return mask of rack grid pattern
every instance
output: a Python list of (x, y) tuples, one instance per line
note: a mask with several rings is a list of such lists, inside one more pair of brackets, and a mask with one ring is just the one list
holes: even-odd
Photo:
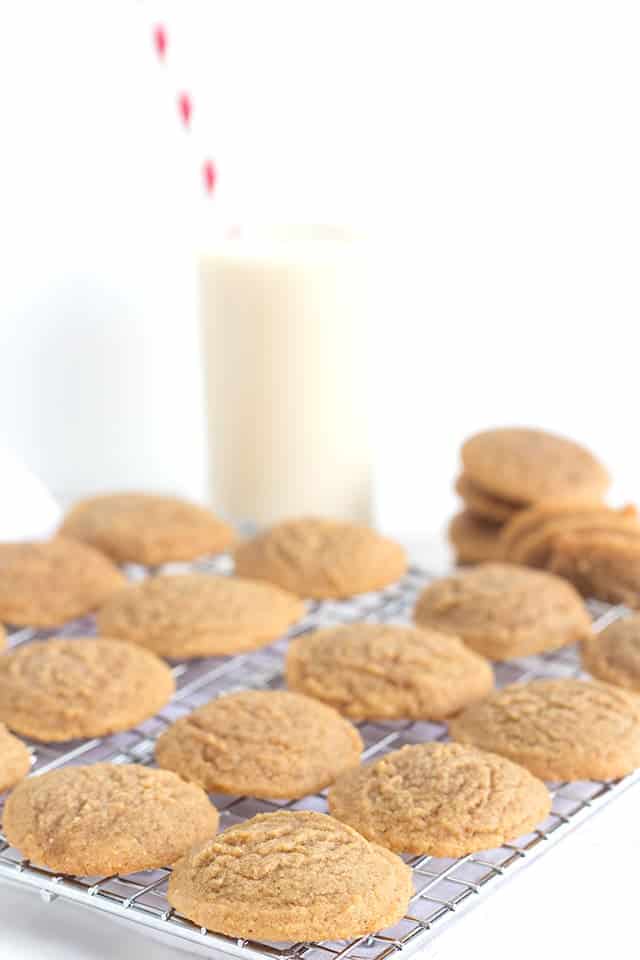
[[(391, 929), (350, 942), (275, 944), (232, 939), (198, 927), (171, 909), (166, 899), (169, 868), (126, 876), (86, 878), (55, 874), (26, 860), (0, 836), (0, 877), (38, 891), (46, 902), (59, 896), (142, 925), (156, 939), (206, 957), (222, 953), (252, 960), (383, 960), (400, 951), (407, 953), (423, 946), (457, 916), (555, 843), (597, 809), (640, 780), (640, 770), (618, 782), (552, 783), (553, 803), (551, 815), (533, 833), (497, 849), (453, 860), (422, 856), (405, 857), (413, 870), (415, 893), (406, 917)], [(34, 774), (66, 765), (104, 761), (152, 764), (155, 738), (177, 718), (220, 694), (243, 688), (277, 689), (283, 685), (283, 657), (290, 637), (318, 628), (361, 620), (407, 623), (418, 591), (431, 579), (427, 572), (413, 567), (402, 581), (380, 592), (337, 602), (324, 601), (310, 605), (306, 617), (288, 635), (267, 648), (243, 655), (176, 663), (173, 667), (178, 691), (163, 711), (133, 730), (99, 739), (57, 745), (30, 743)], [(447, 737), (446, 725), (426, 722), (359, 723), (367, 760), (406, 744)], [(576, 650), (572, 648), (495, 665), (497, 685), (544, 676), (576, 676), (580, 671)], [(212, 796), (221, 816), (221, 830), (259, 813), (284, 808), (326, 811), (326, 791), (295, 801), (266, 801), (248, 797)], [(590, 603), (597, 630), (625, 613), (623, 608)], [(84, 636), (95, 631), (92, 618), (84, 618), (57, 632), (70, 636)], [(10, 646), (44, 637), (49, 634), (26, 629), (10, 633)], [(198, 563), (197, 568), (224, 574), (230, 569), (227, 557)], [(131, 569), (132, 579), (145, 575), (145, 571)]]

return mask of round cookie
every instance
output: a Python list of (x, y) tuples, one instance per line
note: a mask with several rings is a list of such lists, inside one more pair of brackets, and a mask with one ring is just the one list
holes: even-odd
[(278, 524), (239, 546), (235, 552), (235, 568), (238, 575), (269, 581), (300, 596), (322, 599), (341, 598), (380, 589), (400, 579), (407, 570), (406, 554), (400, 545), (365, 526), (322, 518), (307, 517), (288, 520)]
[(31, 761), (28, 749), (18, 738), (13, 736), (7, 729), (4, 724), (0, 723), (0, 793), (12, 787), (28, 773)]
[(574, 679), (556, 679), (509, 685), (449, 720), (449, 732), (456, 741), (498, 753), (524, 766), (542, 780), (607, 780), (624, 776), (640, 764), (640, 703), (635, 694), (595, 681), (591, 682)]
[(190, 561), (205, 555), (218, 553), (228, 548), (235, 538), (233, 529), (202, 506), (174, 497), (137, 493), (115, 493), (93, 497), (76, 503), (67, 514), (61, 527), (61, 534), (90, 544), (120, 563), (136, 563), (152, 566), (173, 562)]
[(17, 626), (54, 627), (95, 610), (112, 594), (127, 585), (125, 578), (109, 559), (87, 545), (59, 537), (48, 541), (36, 542), (0, 543), (0, 620)]
[(297, 597), (269, 584), (222, 576), (195, 573), (150, 578), (115, 595), (97, 614), (98, 632), (146, 647), (163, 657), (188, 658), (236, 653), (261, 647), (284, 634), (291, 625), (303, 616), (305, 609), (303, 602)]
[(212, 792), (254, 796), (261, 798), (298, 798), (323, 789), (345, 770), (359, 763), (363, 743), (357, 730), (334, 710), (308, 697), (285, 691), (263, 691), (247, 690), (220, 697), (176, 721), (156, 742), (156, 758), (159, 766), (172, 770)]
[(595, 634), (583, 642), (581, 648), (581, 657), (584, 668), (593, 676), (604, 682), (635, 691), (640, 693), (640, 614), (615, 620), (599, 634)]
[(530, 428), (500, 428), (484, 431), (471, 437), (462, 445), (461, 456), (464, 470), (471, 482), (495, 497), (516, 503), (530, 503), (550, 497), (588, 497), (601, 498), (610, 484), (609, 475), (603, 466), (590, 452), (578, 444), (561, 436)]
[(457, 635), (472, 649), (494, 661), (531, 655), (580, 641), (591, 634), (592, 629), (590, 617), (578, 593), (569, 583), (552, 574), (504, 564), (484, 564), (448, 577), (436, 580), (427, 586), (418, 598), (414, 614), (417, 625)]
[(4, 628), (0, 622), (0, 651), (6, 647), (6, 632)]
[(186, 783), (172, 772), (149, 769), (140, 765), (99, 763), (89, 766), (69, 766), (23, 780), (10, 795), (5, 806), (3, 828), (7, 838), (25, 857), (56, 872), (88, 876), (124, 874), (164, 867), (174, 862), (191, 848), (215, 835), (219, 820), (217, 811), (200, 788)]
[(230, 828), (199, 849), (193, 850), (177, 863), (169, 880), (168, 899), (174, 908), (199, 925), (232, 937), (285, 942), (349, 939), (389, 927), (402, 919), (413, 891), (411, 872), (398, 856), (366, 840), (348, 826), (317, 812), (284, 811), (260, 815)]
[(502, 547), (500, 537), (500, 527), (493, 523), (479, 518), (468, 510), (464, 510), (453, 517), (449, 523), (448, 532), (448, 538), (454, 550), (457, 564), (462, 565), (473, 564), (481, 562), (498, 561), (502, 558)]
[(286, 663), (286, 675), (289, 688), (316, 698), (354, 719), (380, 720), (385, 719), (442, 719), (486, 695), (493, 689), (494, 681), (491, 666), (484, 658), (467, 649), (459, 639), (432, 631), (403, 626), (368, 623), (357, 623), (300, 635), (289, 646)]
[(640, 535), (637, 530), (625, 529), (614, 533), (582, 530), (556, 537), (553, 543), (549, 564), (551, 570), (570, 581), (586, 597), (593, 597), (615, 604), (624, 604), (633, 608), (640, 608)]
[(549, 814), (551, 799), (545, 785), (524, 768), (498, 755), (460, 744), (432, 742), (403, 747), (366, 766), (357, 768), (342, 775), (330, 789), (328, 799), (331, 814), (351, 826), (368, 839), (399, 852), (454, 858), (495, 847), (528, 833)]
[(455, 489), (464, 502), (465, 506), (469, 512), (479, 518), (498, 524), (506, 523), (515, 516), (523, 505), (511, 503), (494, 496), (475, 485), (466, 474), (460, 474), (456, 480)]
[(551, 500), (542, 502), (523, 511), (502, 529), (501, 542), (504, 557), (507, 561), (543, 568), (548, 567), (555, 538), (578, 531), (598, 532), (635, 531), (640, 536), (640, 524), (635, 507), (631, 505), (618, 509), (613, 509), (594, 501), (564, 500)]
[(170, 670), (161, 660), (147, 651), (115, 639), (86, 637), (74, 639), (57, 638), (23, 645), (0, 657), (0, 719), (16, 732), (36, 740), (56, 742), (79, 738), (93, 738), (132, 728), (157, 712), (168, 702), (174, 691), (174, 681)]

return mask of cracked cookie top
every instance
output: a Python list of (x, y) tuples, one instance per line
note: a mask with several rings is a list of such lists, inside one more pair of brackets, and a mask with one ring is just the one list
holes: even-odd
[(98, 613), (97, 621), (99, 632), (109, 636), (115, 636), (150, 649), (161, 656), (184, 658), (229, 654), (255, 649), (270, 643), (281, 635), (305, 613), (305, 606), (299, 598), (272, 585), (231, 577), (194, 573), (181, 575), (153, 577), (133, 586), (113, 597)]
[(247, 691), (222, 696), (176, 721), (156, 742), (156, 758), (161, 767), (172, 769), (187, 779), (196, 782), (210, 792), (244, 794), (265, 798), (296, 798), (323, 789), (340, 773), (358, 763), (363, 745), (357, 730), (334, 710), (308, 697), (285, 691)]
[(107, 557), (91, 547), (62, 537), (57, 537), (49, 541), (10, 543), (0, 543), (0, 620), (17, 626), (54, 627), (95, 610), (112, 594), (126, 586), (126, 579)]
[(206, 555), (218, 553), (228, 548), (235, 538), (233, 529), (202, 506), (174, 497), (142, 493), (116, 493), (97, 496), (80, 501), (73, 506), (64, 519), (61, 529), (63, 535), (90, 544), (120, 563), (129, 562), (152, 566), (171, 562), (190, 561)]
[(173, 676), (167, 665), (150, 652), (116, 639), (87, 637), (74, 639), (60, 638), (28, 643), (0, 657), (0, 719), (16, 732), (40, 741), (59, 741), (100, 736), (131, 728), (154, 714), (166, 704), (174, 692)]
[(465, 647), (459, 639), (432, 630), (385, 624), (358, 623), (331, 629), (320, 630), (294, 638), (289, 648), (286, 664), (287, 683), (290, 688), (314, 697), (355, 719), (441, 719), (489, 693), (494, 686), (491, 665), (482, 657)]
[(229, 829), (200, 848), (193, 850), (175, 865), (167, 892), (170, 903), (194, 922), (230, 936), (285, 942), (350, 938), (382, 929), (398, 921), (404, 914), (413, 891), (410, 869), (394, 854), (371, 843), (348, 826), (322, 813), (285, 811), (260, 815)]
[(545, 780), (604, 780), (621, 777), (640, 765), (640, 705), (635, 694), (595, 681), (591, 682), (568, 678), (512, 684), (471, 706), (449, 721), (450, 734), (456, 741), (498, 753), (528, 768), (531, 772)]
[(544, 784), (522, 767), (498, 755), (460, 744), (432, 742), (404, 747), (369, 765), (349, 771), (341, 776), (329, 791), (329, 805), (332, 815), (349, 824), (369, 839), (396, 851), (444, 857), (456, 857), (499, 846), (528, 832), (547, 816), (550, 808), (550, 796)]
[(200, 788), (186, 783), (173, 773), (130, 764), (98, 763), (90, 766), (70, 766), (24, 780), (10, 795), (5, 806), (3, 828), (9, 841), (31, 860), (59, 872), (93, 876), (134, 872), (167, 866), (184, 854), (191, 846), (214, 835), (218, 825), (218, 812)]
[(241, 545), (235, 551), (236, 572), (240, 575), (269, 581), (302, 597), (321, 598), (340, 598), (380, 589), (404, 576), (407, 564), (405, 552), (399, 544), (382, 536), (372, 529), (363, 525), (317, 517), (305, 517), (283, 521)]

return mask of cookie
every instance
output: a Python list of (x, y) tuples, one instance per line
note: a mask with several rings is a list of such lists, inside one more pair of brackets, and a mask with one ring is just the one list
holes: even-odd
[(607, 683), (640, 692), (640, 615), (636, 614), (613, 622), (600, 633), (583, 642), (581, 649), (582, 666), (593, 676)]
[(292, 799), (320, 791), (345, 770), (359, 763), (363, 743), (357, 730), (334, 710), (310, 698), (292, 692), (247, 690), (220, 697), (176, 721), (156, 742), (156, 759), (159, 766), (172, 770), (210, 792), (252, 796), (268, 799)]
[(347, 823), (368, 839), (398, 852), (455, 858), (495, 847), (528, 833), (549, 814), (551, 799), (546, 786), (523, 767), (495, 754), (460, 744), (431, 742), (404, 747), (367, 766), (355, 768), (342, 775), (329, 791), (329, 808), (332, 815)]
[(464, 502), (465, 506), (470, 513), (478, 518), (487, 520), (497, 524), (505, 523), (514, 517), (523, 505), (511, 503), (494, 496), (476, 485), (463, 472), (456, 480), (455, 489)]
[(264, 646), (284, 634), (291, 625), (304, 615), (305, 607), (300, 599), (272, 585), (235, 578), (196, 573), (181, 575), (152, 577), (115, 595), (97, 614), (98, 632), (144, 646), (162, 656), (184, 659), (188, 658), (236, 653)]
[(0, 651), (6, 647), (6, 632), (4, 628), (0, 622)]
[(554, 538), (549, 564), (552, 571), (572, 582), (585, 597), (592, 597), (616, 604), (624, 604), (633, 608), (640, 608), (640, 537), (635, 530), (617, 530), (615, 534), (598, 531), (577, 531)]
[(640, 765), (640, 702), (635, 694), (595, 681), (591, 682), (574, 679), (553, 679), (510, 685), (471, 706), (449, 721), (449, 733), (457, 741), (497, 753), (523, 765), (541, 779), (562, 781), (581, 780), (607, 780), (624, 776)]
[(503, 660), (547, 651), (580, 641), (589, 636), (592, 629), (590, 617), (578, 593), (569, 583), (552, 574), (504, 564), (484, 564), (448, 577), (436, 580), (427, 586), (417, 599), (414, 615), (418, 625), (458, 636), (472, 649), (493, 660)]
[(464, 472), (473, 484), (495, 497), (517, 504), (527, 504), (551, 497), (586, 497), (601, 498), (610, 484), (610, 478), (605, 468), (589, 451), (571, 440), (536, 429), (522, 428), (500, 428), (485, 431), (472, 436), (462, 445), (461, 456)]
[(235, 566), (237, 575), (269, 581), (300, 596), (323, 599), (340, 598), (380, 589), (404, 576), (407, 565), (405, 552), (400, 545), (365, 526), (329, 519), (308, 517), (284, 521), (270, 528), (253, 539), (242, 544), (235, 552)]
[(203, 507), (179, 498), (141, 493), (116, 493), (94, 497), (80, 501), (73, 506), (64, 519), (61, 529), (61, 534), (90, 544), (120, 563), (135, 563), (152, 566), (173, 562), (190, 561), (206, 555), (219, 553), (227, 549), (235, 538), (232, 528)]
[(286, 942), (350, 939), (394, 925), (406, 912), (413, 889), (410, 870), (396, 854), (371, 843), (348, 826), (317, 812), (284, 811), (260, 815), (230, 828), (201, 847), (190, 852), (176, 864), (169, 881), (168, 898), (172, 906), (196, 924), (236, 938)]
[(37, 542), (0, 543), (0, 620), (13, 625), (45, 628), (58, 626), (92, 611), (99, 606), (112, 594), (126, 585), (126, 580), (117, 568), (103, 555), (87, 545), (63, 538), (55, 538), (49, 541)]
[(581, 658), (584, 669), (599, 680), (617, 686), (640, 692), (640, 615), (635, 615), (616, 620), (599, 633), (594, 635), (583, 642), (581, 649)]
[(57, 638), (23, 645), (0, 657), (0, 720), (17, 733), (41, 741), (63, 741), (79, 738), (93, 738), (132, 728), (157, 712), (167, 703), (174, 691), (174, 681), (170, 670), (162, 661), (147, 651), (115, 639), (86, 637), (74, 639)]
[(27, 858), (56, 872), (86, 876), (101, 876), (130, 873), (164, 867), (173, 863), (191, 848), (215, 835), (218, 825), (218, 812), (200, 788), (184, 782), (175, 774), (131, 764), (96, 763), (90, 766), (69, 766), (23, 780), (10, 795), (5, 806), (3, 829), (8, 840)]
[(432, 631), (387, 624), (357, 623), (303, 634), (291, 641), (286, 660), (286, 677), (289, 688), (316, 698), (354, 719), (423, 719), (438, 720), (485, 696), (493, 687), (493, 674), (489, 662), (464, 646), (459, 639)]
[(12, 787), (27, 774), (30, 768), (30, 754), (26, 746), (17, 738), (8, 732), (4, 724), (0, 723), (0, 793)]
[(500, 534), (501, 528), (495, 524), (477, 517), (468, 510), (464, 510), (453, 517), (449, 524), (448, 531), (448, 538), (454, 550), (457, 565), (463, 565), (491, 561), (499, 561), (502, 557)]
[(503, 528), (501, 535), (501, 543), (504, 559), (510, 562), (545, 568), (549, 565), (554, 542), (557, 537), (576, 531), (594, 532), (599, 531), (615, 533), (617, 531), (636, 530), (640, 536), (640, 524), (636, 509), (632, 504), (619, 509), (614, 509), (596, 501), (567, 500), (546, 500), (523, 511)]

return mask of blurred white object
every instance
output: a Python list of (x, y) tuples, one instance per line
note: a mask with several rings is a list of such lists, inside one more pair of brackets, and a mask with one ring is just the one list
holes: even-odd
[(10, 451), (0, 447), (0, 541), (10, 541), (43, 538), (50, 536), (58, 526), (61, 515), (60, 507), (41, 481)]
[(246, 231), (239, 230), (201, 260), (201, 306), (213, 505), (227, 516), (268, 523), (289, 514), (313, 513), (366, 521), (371, 513), (371, 460), (369, 444), (367, 329), (372, 319), (370, 246), (362, 236), (345, 229), (327, 226), (285, 226)]

